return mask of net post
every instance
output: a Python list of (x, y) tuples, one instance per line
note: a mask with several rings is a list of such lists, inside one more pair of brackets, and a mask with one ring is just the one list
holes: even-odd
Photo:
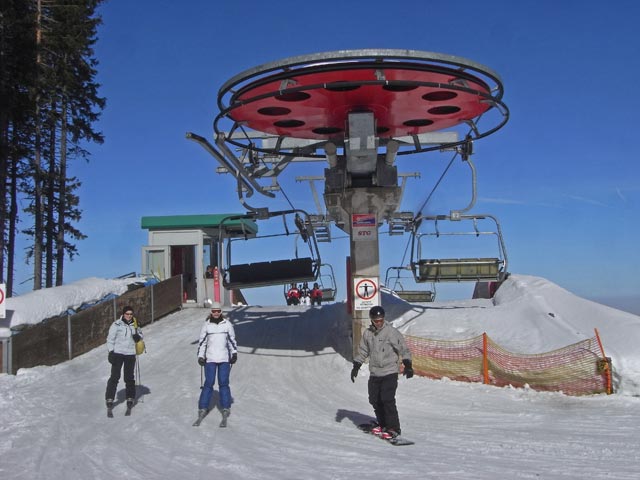
[(606, 378), (606, 392), (608, 395), (612, 394), (612, 382), (610, 364), (610, 358), (606, 357), (599, 333), (597, 328), (594, 328), (595, 335), (602, 355), (602, 369), (604, 374)]
[(489, 384), (488, 361), (488, 337), (485, 331), (483, 334), (483, 374), (484, 384)]

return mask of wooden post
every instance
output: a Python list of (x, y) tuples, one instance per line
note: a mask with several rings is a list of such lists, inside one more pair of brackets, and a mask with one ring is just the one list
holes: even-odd
[(595, 333), (598, 344), (602, 354), (603, 368), (607, 384), (606, 387), (607, 394), (612, 394), (612, 382), (610, 364), (610, 359), (606, 357), (599, 333), (597, 328), (594, 328)]
[(488, 338), (486, 332), (483, 335), (483, 384), (490, 384), (489, 378), (488, 367)]

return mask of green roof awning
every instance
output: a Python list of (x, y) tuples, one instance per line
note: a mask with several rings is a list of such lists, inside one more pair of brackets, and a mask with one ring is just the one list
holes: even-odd
[[(214, 228), (219, 228), (223, 220), (228, 217), (241, 217), (245, 214), (210, 214), (188, 215), (158, 216), (146, 216), (141, 218), (141, 228), (149, 230), (199, 229)], [(223, 226), (226, 232), (230, 232), (244, 234), (255, 234), (258, 230), (257, 224), (252, 220), (245, 218), (238, 218), (231, 220), (225, 220)]]

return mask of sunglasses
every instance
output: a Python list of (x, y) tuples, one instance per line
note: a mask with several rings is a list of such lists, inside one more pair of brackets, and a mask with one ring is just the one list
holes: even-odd
[(212, 309), (211, 312), (214, 313), (221, 313), (222, 311), (218, 309)]

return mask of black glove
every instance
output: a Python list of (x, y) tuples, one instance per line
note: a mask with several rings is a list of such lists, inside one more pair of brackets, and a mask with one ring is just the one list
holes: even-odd
[(137, 333), (134, 333), (132, 336), (133, 339), (135, 343), (139, 342), (141, 340), (141, 336)]
[(237, 361), (237, 353), (233, 353), (230, 360), (230, 364), (235, 364)]
[(201, 366), (205, 366), (206, 362), (205, 358), (199, 357), (198, 360), (198, 364)]
[(353, 367), (351, 373), (351, 381), (354, 382), (355, 382), (355, 378), (357, 377), (359, 370), (362, 364), (360, 362), (354, 361), (353, 363)]
[(402, 364), (403, 362), (404, 368), (403, 375), (405, 375), (407, 379), (412, 378), (414, 374), (412, 366), (412, 361), (408, 359), (403, 359)]
[(114, 360), (114, 353), (113, 351), (109, 351), (108, 354), (108, 362), (111, 364), (113, 364)]

